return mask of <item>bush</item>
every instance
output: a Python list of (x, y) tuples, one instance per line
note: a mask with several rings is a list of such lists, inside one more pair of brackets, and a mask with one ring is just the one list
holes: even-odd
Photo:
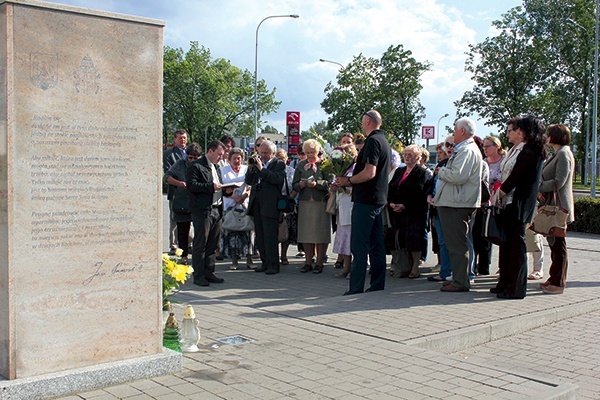
[(570, 231), (586, 233), (600, 234), (600, 199), (588, 197), (574, 198), (575, 214), (575, 221), (568, 226)]

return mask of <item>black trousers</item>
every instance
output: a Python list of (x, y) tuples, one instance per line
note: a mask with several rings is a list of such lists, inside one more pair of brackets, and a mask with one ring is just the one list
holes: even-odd
[(492, 244), (482, 236), (483, 228), (483, 215), (478, 209), (475, 214), (475, 217), (473, 229), (473, 243), (476, 262), (475, 263), (475, 271), (480, 275), (490, 275), (490, 266), (492, 254)]
[(217, 248), (221, 230), (222, 216), (219, 208), (214, 207), (208, 210), (192, 213), (192, 217), (195, 231), (192, 254), (192, 266), (194, 270), (193, 274), (195, 282), (203, 280), (214, 275), (216, 258), (215, 253)]
[(527, 264), (525, 234), (526, 224), (518, 220), (515, 207), (508, 206), (504, 211), (502, 215), (502, 224), (506, 240), (499, 245), (499, 263), (500, 275), (497, 287), (499, 291), (507, 293), (510, 297), (519, 298), (523, 298), (526, 296), (527, 280)]
[[(259, 251), (262, 264), (263, 267), (270, 271), (279, 271), (280, 267), (279, 258), (278, 231), (279, 219), (263, 215), (256, 201), (253, 203), (252, 210), (254, 219), (256, 236), (255, 239), (256, 245)], [(273, 215), (279, 216), (279, 210), (273, 210)]]

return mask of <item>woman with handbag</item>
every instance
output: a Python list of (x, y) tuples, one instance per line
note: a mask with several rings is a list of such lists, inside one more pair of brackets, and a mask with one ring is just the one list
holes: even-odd
[(178, 243), (183, 252), (180, 261), (181, 264), (187, 264), (188, 260), (190, 230), (192, 219), (190, 204), (190, 194), (186, 186), (186, 173), (192, 162), (200, 158), (201, 154), (201, 146), (195, 142), (186, 147), (186, 157), (178, 160), (173, 164), (165, 174), (165, 181), (176, 188), (172, 203), (172, 219), (177, 225)]
[[(331, 241), (331, 223), (330, 214), (326, 213), (326, 204), (325, 197), (329, 189), (329, 183), (320, 168), (321, 160), (318, 155), (321, 150), (321, 145), (315, 139), (308, 139), (303, 144), (303, 149), (308, 159), (297, 164), (293, 180), (293, 190), (299, 194), (298, 213), (298, 241), (303, 244), (305, 255), (305, 264), (299, 272), (305, 273), (311, 271), (317, 274), (322, 273), (325, 253), (328, 245)], [(312, 260), (316, 248), (315, 266), (313, 271)]]
[(247, 211), (250, 187), (244, 183), (245, 177), (248, 167), (242, 163), (244, 156), (244, 151), (240, 148), (231, 148), (228, 154), (228, 165), (221, 167), (221, 173), (224, 190), (223, 205), (225, 213), (222, 230), (222, 249), (221, 254), (232, 259), (232, 264), (229, 268), (233, 270), (238, 269), (238, 262), (239, 258), (245, 255), (247, 260), (247, 267), (251, 269), (253, 264), (252, 257), (253, 248), (252, 239), (252, 229), (248, 230), (248, 224), (241, 224), (236, 230), (232, 229), (230, 230), (226, 229), (226, 220), (236, 215), (236, 213), (241, 216), (240, 221), (244, 218), (248, 219), (252, 222), (252, 217), (245, 215), (245, 211)]
[(525, 233), (526, 225), (531, 222), (534, 213), (542, 165), (546, 152), (544, 141), (545, 128), (540, 120), (532, 116), (527, 116), (522, 118), (512, 118), (507, 123), (507, 138), (513, 145), (502, 163), (502, 184), (493, 197), (499, 201), (502, 208), (501, 214), (501, 221), (504, 237), (499, 246), (499, 280), (496, 287), (489, 289), (491, 293), (496, 293), (498, 298), (509, 299), (522, 299), (526, 296), (527, 278), (527, 263)]
[[(554, 150), (554, 154), (547, 159), (543, 166), (538, 198), (542, 202), (551, 205), (559, 205), (565, 209), (568, 214), (567, 224), (574, 221), (574, 205), (572, 183), (575, 164), (574, 158), (569, 146), (571, 139), (571, 133), (568, 127), (562, 124), (553, 124), (548, 127), (546, 138), (548, 143)], [(551, 264), (549, 272), (549, 279), (540, 285), (544, 294), (562, 294), (565, 288), (568, 263), (566, 242), (564, 237), (548, 236), (547, 240), (551, 251)]]

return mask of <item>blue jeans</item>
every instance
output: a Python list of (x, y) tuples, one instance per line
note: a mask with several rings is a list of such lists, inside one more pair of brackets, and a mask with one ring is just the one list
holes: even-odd
[(469, 252), (469, 279), (475, 279), (475, 255), (473, 235), (473, 229), (475, 222), (475, 217), (473, 216), (469, 222), (469, 231), (467, 239)]
[(435, 214), (434, 222), (437, 234), (439, 247), (440, 247), (440, 261), (441, 259), (440, 274), (439, 272), (440, 277), (445, 279), (450, 276), (452, 272), (451, 269), (450, 257), (449, 256), (448, 249), (446, 248), (444, 236), (439, 215)]
[(362, 293), (364, 290), (367, 266), (367, 257), (370, 260), (371, 266), (370, 291), (383, 290), (385, 285), (386, 254), (383, 236), (383, 220), (382, 215), (383, 205), (374, 205), (358, 203), (353, 204), (351, 223), (351, 249), (353, 256), (353, 261), (351, 271), (348, 294)]

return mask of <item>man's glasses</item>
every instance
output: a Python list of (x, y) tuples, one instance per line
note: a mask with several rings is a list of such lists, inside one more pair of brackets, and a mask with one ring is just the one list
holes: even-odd
[(453, 148), (454, 146), (454, 144), (449, 142), (445, 142), (445, 147), (449, 148)]
[(199, 159), (199, 156), (193, 155), (189, 155), (188, 154), (187, 159), (191, 161), (195, 161), (195, 160)]

